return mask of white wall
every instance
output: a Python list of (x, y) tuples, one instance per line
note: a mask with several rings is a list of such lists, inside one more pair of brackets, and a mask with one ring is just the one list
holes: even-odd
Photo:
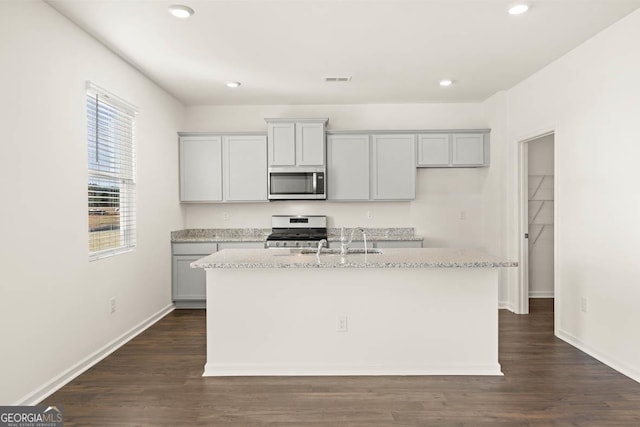
[[(556, 226), (556, 331), (558, 335), (639, 381), (640, 377), (640, 311), (637, 306), (640, 301), (640, 229), (637, 222), (640, 215), (640, 169), (637, 162), (640, 157), (640, 57), (640, 11), (636, 11), (512, 89), (507, 93), (509, 154), (507, 175), (511, 184), (507, 193), (510, 212), (506, 223), (510, 237), (507, 252), (516, 255), (520, 237), (516, 226), (518, 219), (517, 170), (517, 142), (555, 128), (556, 183), (556, 207), (558, 219)], [(581, 298), (587, 298), (587, 312), (581, 311)]]
[[(182, 228), (183, 218), (178, 202), (178, 162), (176, 132), (182, 125), (183, 106), (47, 5), (38, 1), (5, 1), (0, 19), (0, 117), (2, 130), (0, 179), (2, 190), (1, 229), (2, 241), (0, 300), (3, 304), (0, 313), (0, 404), (32, 403), (44, 385), (113, 340), (171, 304), (169, 230)], [(137, 105), (139, 109), (137, 133), (138, 151), (138, 245), (134, 252), (90, 263), (88, 259), (87, 176), (85, 102), (85, 80), (91, 80)], [(117, 297), (117, 313), (109, 315), (110, 297)]]
[[(508, 248), (508, 234), (505, 225), (507, 211), (506, 206), (506, 196), (507, 182), (505, 173), (507, 160), (505, 144), (506, 140), (507, 122), (506, 93), (503, 91), (496, 94), (482, 104), (486, 121), (491, 129), (491, 165), (487, 171), (487, 177), (482, 194), (483, 214), (483, 220), (481, 227), (485, 249), (490, 253), (506, 257)], [(517, 278), (517, 268), (504, 268), (499, 270), (499, 299), (500, 307), (515, 310), (511, 288), (508, 284)], [(512, 255), (509, 259), (516, 260)]]
[(535, 298), (549, 298), (554, 296), (554, 165), (554, 135), (552, 134), (527, 142), (528, 154), (528, 208), (529, 238), (528, 242), (529, 256), (529, 296)]

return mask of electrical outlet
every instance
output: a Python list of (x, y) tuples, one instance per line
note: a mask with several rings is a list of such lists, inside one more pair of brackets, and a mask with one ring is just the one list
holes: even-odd
[(369, 209), (366, 213), (367, 220), (368, 219), (373, 219), (373, 212), (370, 210)]
[(227, 221), (230, 219), (230, 216), (228, 212), (224, 212), (223, 214), (223, 218), (226, 222)]
[(580, 305), (581, 312), (585, 313), (588, 312), (588, 302), (586, 297), (582, 297), (581, 300), (581, 307)]
[(116, 298), (114, 297), (113, 296), (110, 300), (110, 314), (114, 314), (116, 311)]
[(348, 330), (347, 316), (346, 315), (342, 315), (338, 317), (337, 326), (337, 332), (347, 332)]
[(466, 211), (462, 210), (461, 212), (460, 210), (459, 219), (461, 220), (465, 220), (467, 219), (467, 215)]

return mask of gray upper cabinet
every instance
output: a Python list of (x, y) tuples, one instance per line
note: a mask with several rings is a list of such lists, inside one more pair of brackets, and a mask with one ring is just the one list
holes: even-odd
[(218, 136), (190, 136), (180, 138), (180, 201), (185, 202), (217, 202), (222, 200), (222, 138)]
[(268, 166), (325, 166), (325, 127), (328, 119), (265, 119), (268, 125)]
[(321, 166), (325, 165), (325, 126), (324, 122), (298, 122), (296, 125), (296, 161), (297, 165), (312, 166)]
[(372, 135), (372, 172), (371, 176), (372, 200), (415, 200), (416, 161), (415, 134), (388, 134), (386, 135)]
[(330, 135), (327, 139), (327, 200), (370, 200), (370, 135)]
[(418, 134), (418, 156), (417, 167), (481, 167), (489, 165), (489, 135), (486, 133), (461, 133), (447, 134), (430, 133), (428, 134)]
[(235, 135), (223, 137), (224, 201), (267, 201), (267, 144), (265, 136), (252, 136)]
[(296, 164), (296, 154), (295, 152), (296, 138), (295, 122), (278, 122), (268, 123), (268, 162), (269, 166), (292, 166)]
[(484, 134), (452, 134), (452, 164), (456, 166), (468, 166), (485, 165), (485, 149)]
[(418, 165), (423, 166), (435, 166), (444, 167), (450, 164), (450, 134), (420, 134), (418, 137)]
[(180, 137), (180, 202), (244, 202), (267, 201), (267, 144), (265, 135), (227, 134), (210, 135), (188, 135)]

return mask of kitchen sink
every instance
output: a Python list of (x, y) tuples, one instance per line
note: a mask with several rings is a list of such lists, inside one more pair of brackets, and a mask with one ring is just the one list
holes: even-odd
[[(340, 249), (327, 249), (323, 248), (320, 252), (321, 255), (340, 255), (341, 253)], [(351, 248), (347, 250), (347, 255), (352, 254), (365, 254), (365, 248)], [(372, 248), (368, 248), (366, 251), (367, 254), (383, 254), (382, 250)], [(301, 249), (300, 252), (302, 254), (316, 254), (318, 249)]]

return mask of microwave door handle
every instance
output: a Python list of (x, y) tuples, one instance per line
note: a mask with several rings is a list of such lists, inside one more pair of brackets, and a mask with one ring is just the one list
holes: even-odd
[(313, 175), (313, 194), (317, 194), (317, 172), (314, 172)]

